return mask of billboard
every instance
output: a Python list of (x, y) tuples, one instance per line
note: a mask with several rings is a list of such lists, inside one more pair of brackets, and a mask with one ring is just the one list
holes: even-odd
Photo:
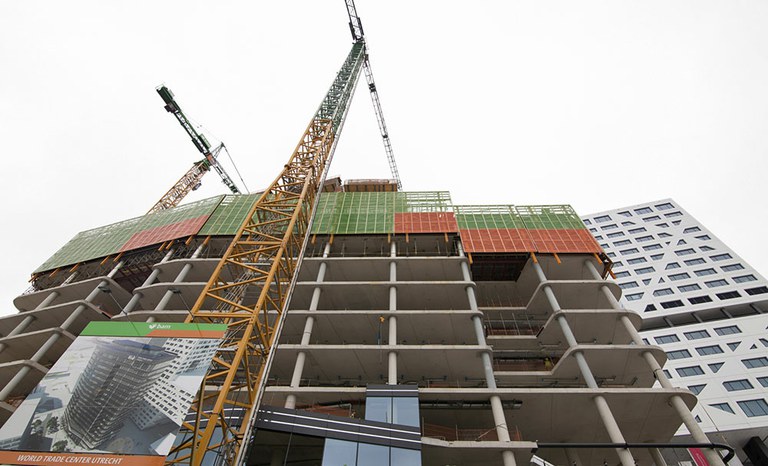
[(182, 423), (209, 367), (227, 327), (222, 324), (91, 322), (0, 429), (0, 464), (39, 465), (81, 464), (102, 465), (162, 465), (175, 441)]

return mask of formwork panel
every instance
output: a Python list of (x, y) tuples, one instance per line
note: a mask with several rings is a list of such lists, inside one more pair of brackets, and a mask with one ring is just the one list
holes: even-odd
[(166, 241), (182, 238), (196, 234), (209, 218), (208, 214), (200, 217), (186, 220), (141, 231), (136, 233), (121, 247), (120, 252), (128, 251), (156, 244), (162, 243)]
[(421, 213), (395, 213), (394, 218), (394, 233), (430, 233), (457, 232), (458, 230), (454, 214), (451, 212), (425, 212)]
[(399, 192), (395, 194), (395, 212), (400, 213), (416, 213), (439, 212), (452, 212), (452, 205), (449, 192), (445, 191), (426, 191), (424, 192)]
[(334, 192), (322, 193), (315, 213), (312, 234), (386, 234), (398, 232), (446, 232), (457, 231), (452, 221), (450, 194), (446, 192)]
[(393, 232), (394, 224), (394, 193), (382, 192), (355, 192), (353, 193), (342, 193), (336, 204), (337, 219), (334, 234), (384, 234)]
[(533, 205), (531, 206), (515, 206), (515, 210), (527, 229), (587, 229), (571, 206), (567, 205)]
[(513, 205), (495, 205), (493, 206), (455, 206), (456, 218), (464, 248), (467, 252), (500, 253), (530, 252), (553, 253), (582, 253), (603, 252), (570, 205), (511, 206)]
[(217, 196), (152, 214), (119, 222), (79, 233), (37, 269), (35, 273), (53, 269), (103, 257), (134, 248), (136, 244), (144, 244), (146, 240), (136, 241), (137, 235), (150, 237), (158, 243), (196, 233), (221, 201), (224, 196)]
[(525, 229), (525, 225), (513, 205), (489, 205), (487, 206), (455, 206), (456, 221), (465, 251), (482, 253), (529, 252), (534, 250), (534, 244)]
[(587, 230), (581, 229), (571, 229), (545, 230), (538, 229), (534, 230), (527, 230), (535, 245), (535, 251), (545, 253), (601, 253), (602, 249)]
[(486, 206), (454, 206), (454, 210), (459, 229), (464, 230), (489, 229), (524, 229), (525, 225), (520, 216), (512, 205), (490, 205)]
[(321, 193), (319, 197), (318, 204), (313, 218), (312, 231), (313, 234), (332, 234), (334, 225), (335, 211), (336, 200), (339, 198), (333, 193)]
[(226, 195), (197, 234), (203, 236), (223, 236), (234, 235), (243, 224), (247, 215), (255, 202), (259, 199), (262, 193), (255, 193), (246, 195)]
[(523, 229), (460, 229), (459, 232), (465, 252), (475, 253), (493, 253), (530, 252), (535, 250), (535, 245), (529, 236), (527, 231)]

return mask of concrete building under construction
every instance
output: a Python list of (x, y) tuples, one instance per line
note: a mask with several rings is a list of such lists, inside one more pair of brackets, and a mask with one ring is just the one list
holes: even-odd
[[(637, 332), (641, 322), (637, 313), (619, 306), (620, 288), (605, 279), (611, 263), (570, 206), (454, 206), (447, 192), (390, 192), (369, 181), (371, 192), (346, 192), (338, 187), (321, 195), (274, 353), (244, 464), (333, 464), (329, 458), (354, 452), (357, 464), (372, 464), (365, 457), (391, 457), (391, 464), (526, 464), (535, 453), (553, 464), (662, 464), (656, 445), (667, 442), (683, 422), (693, 433), (698, 428), (690, 413), (697, 400), (688, 390), (670, 387), (661, 370), (667, 357), (661, 348), (644, 344)], [(220, 196), (79, 233), (33, 273), (32, 288), (13, 301), (20, 313), (0, 319), (3, 423), (90, 320), (184, 321), (259, 195)], [(651, 388), (658, 378), (663, 387)]]
[[(179, 206), (180, 200), (206, 170), (216, 169), (216, 154), (187, 121), (167, 87), (157, 91), (205, 156), (146, 215), (79, 233), (33, 273), (31, 288), (13, 301), (19, 313), (0, 319), (0, 422), (4, 423), (88, 323), (97, 320), (209, 323), (226, 324), (227, 330), (165, 464), (216, 465), (524, 465), (534, 456), (558, 465), (665, 465), (661, 452), (682, 424), (694, 439), (686, 447), (699, 448), (711, 466), (723, 465), (722, 448), (709, 442), (691, 414), (697, 398), (687, 389), (673, 387), (662, 371), (667, 356), (661, 347), (645, 344), (637, 332), (642, 318), (619, 305), (620, 286), (607, 280), (612, 263), (570, 206), (456, 205), (447, 192), (402, 192), (354, 2), (346, 1), (354, 44), (287, 163), (261, 194), (219, 196)], [(394, 180), (324, 181), (360, 75), (366, 77)]]

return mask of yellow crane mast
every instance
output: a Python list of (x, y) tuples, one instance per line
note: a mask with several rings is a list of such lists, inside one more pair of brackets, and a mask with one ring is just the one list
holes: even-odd
[(192, 413), (182, 425), (180, 440), (165, 460), (167, 464), (237, 464), (244, 452), (250, 429), (261, 399), (265, 378), (290, 294), (306, 241), (314, 208), (348, 110), (350, 101), (365, 59), (365, 43), (359, 39), (354, 44), (329, 90), (282, 171), (256, 202), (190, 312), (187, 322), (210, 323), (227, 323), (228, 329), (225, 338), (214, 359), (191, 409)]

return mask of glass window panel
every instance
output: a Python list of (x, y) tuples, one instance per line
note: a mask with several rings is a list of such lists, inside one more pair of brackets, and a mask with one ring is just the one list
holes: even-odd
[(695, 330), (697, 331), (684, 332), (684, 334), (688, 340), (692, 340), (706, 338), (710, 336), (710, 334), (705, 330)]
[(360, 443), (358, 449), (358, 457), (357, 466), (390, 466), (390, 462), (389, 453), (390, 447), (388, 446)]
[(365, 419), (368, 420), (391, 423), (392, 422), (391, 415), (391, 398), (387, 397), (366, 397), (366, 404)]
[(749, 417), (763, 416), (768, 415), (768, 403), (763, 399), (755, 399), (757, 400), (737, 401), (737, 403), (744, 412)]
[(733, 410), (729, 404), (725, 402), (724, 403), (720, 403), (710, 404), (710, 406), (714, 407), (723, 411), (733, 414), (735, 414)]
[(687, 386), (689, 390), (696, 395), (699, 395), (706, 386), (706, 384), (700, 384), (698, 385)]
[(414, 450), (392, 447), (391, 450), (391, 465), (396, 466), (421, 466), (421, 452), (418, 450)]
[(420, 426), (418, 397), (392, 397), (393, 405), (393, 423), (396, 424), (412, 426), (416, 427)]
[(677, 368), (676, 370), (680, 376), (684, 377), (700, 375), (704, 375), (704, 371), (698, 366), (690, 366), (688, 367)]
[(654, 338), (656, 342), (657, 343), (661, 344), (678, 342), (680, 341), (678, 337), (676, 335), (672, 334), (673, 335), (666, 335), (658, 336)]
[(742, 379), (738, 380), (728, 381), (723, 382), (723, 386), (729, 391), (736, 391), (752, 389), (753, 387), (751, 383), (746, 379)]
[(671, 351), (667, 352), (668, 359), (672, 360), (677, 359), (688, 358), (692, 357), (689, 351), (685, 349), (683, 349), (679, 350)]
[(738, 326), (734, 325), (732, 325), (730, 326), (715, 328), (715, 332), (719, 335), (723, 336), (726, 335), (742, 333)]
[(323, 454), (322, 466), (355, 466), (357, 459), (357, 455), (358, 443), (356, 442), (333, 439), (329, 438), (325, 440), (325, 448)]

